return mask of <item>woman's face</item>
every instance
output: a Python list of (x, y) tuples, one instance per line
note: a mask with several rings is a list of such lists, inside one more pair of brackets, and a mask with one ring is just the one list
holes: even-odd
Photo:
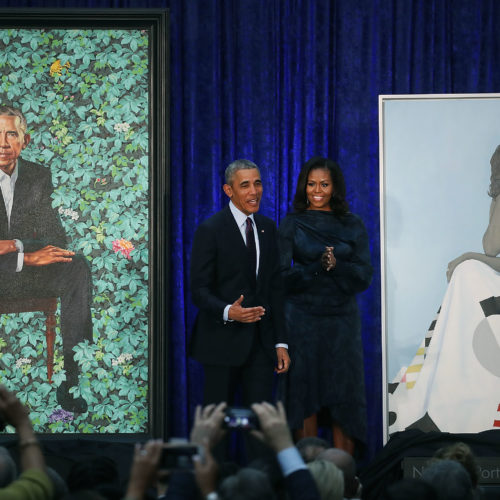
[(306, 185), (306, 194), (308, 202), (308, 210), (316, 210), (331, 211), (330, 201), (334, 193), (334, 187), (329, 170), (325, 168), (318, 168), (310, 171), (308, 177)]

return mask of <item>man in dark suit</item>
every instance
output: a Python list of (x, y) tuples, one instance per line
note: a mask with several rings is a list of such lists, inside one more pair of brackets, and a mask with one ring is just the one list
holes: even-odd
[(250, 160), (237, 160), (228, 166), (225, 173), (224, 193), (230, 198), (230, 205), (200, 224), (195, 233), (191, 259), (190, 283), (193, 302), (199, 310), (191, 341), (191, 355), (204, 365), (205, 379), (204, 404), (224, 401), (234, 405), (234, 397), (237, 386), (241, 386), (241, 404), (246, 407), (255, 402), (270, 401), (272, 397), (273, 369), (278, 373), (285, 373), (290, 365), (283, 313), (283, 292), (280, 274), (276, 230), (274, 222), (258, 213), (263, 188), (259, 168)]
[(52, 206), (52, 184), (50, 170), (41, 166), (21, 159), (20, 154), (30, 141), (30, 137), (26, 132), (26, 119), (20, 111), (12, 107), (0, 106), (0, 185), (2, 197), (0, 203), (0, 297), (17, 298), (42, 296), (58, 296), (61, 300), (61, 328), (66, 379), (57, 389), (57, 400), (65, 410), (76, 412), (87, 411), (87, 404), (82, 397), (74, 398), (69, 392), (69, 388), (78, 384), (78, 368), (74, 356), (73, 348), (78, 342), (86, 339), (92, 342), (92, 326), (90, 308), (90, 271), (85, 259), (66, 249), (66, 235), (58, 216)]

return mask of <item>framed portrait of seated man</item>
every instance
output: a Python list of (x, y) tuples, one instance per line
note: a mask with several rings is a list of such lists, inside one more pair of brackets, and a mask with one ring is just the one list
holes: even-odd
[(159, 435), (165, 433), (166, 357), (168, 218), (165, 201), (168, 176), (168, 11), (156, 9), (0, 10), (0, 381), (29, 406), (36, 433), (132, 434)]

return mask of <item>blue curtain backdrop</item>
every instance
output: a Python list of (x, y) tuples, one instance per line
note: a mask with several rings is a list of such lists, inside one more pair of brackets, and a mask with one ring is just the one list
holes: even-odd
[[(380, 292), (378, 121), (378, 94), (500, 92), (500, 2), (493, 0), (279, 0), (49, 1), (12, 0), (0, 2), (2, 7), (99, 7), (170, 8), (171, 17), (171, 299), (168, 329), (170, 338), (169, 369), (170, 435), (185, 436), (189, 430), (194, 406), (202, 400), (201, 368), (187, 357), (187, 342), (196, 312), (190, 301), (187, 285), (190, 249), (196, 224), (226, 204), (221, 188), (224, 167), (234, 158), (247, 157), (261, 166), (264, 184), (262, 212), (279, 222), (289, 208), (299, 168), (311, 155), (324, 155), (338, 160), (345, 173), (350, 208), (364, 219), (370, 235), (375, 277), (369, 290), (358, 297), (363, 317), (363, 334), (369, 419), (368, 456), (372, 456), (382, 445), (382, 390)], [(425, 262), (409, 264), (419, 265), (425, 273)]]

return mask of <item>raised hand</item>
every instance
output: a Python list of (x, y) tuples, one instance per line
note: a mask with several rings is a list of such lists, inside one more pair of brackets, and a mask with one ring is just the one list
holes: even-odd
[(265, 442), (276, 452), (278, 452), (289, 447), (293, 446), (293, 441), (290, 430), (287, 424), (287, 420), (285, 410), (282, 403), (279, 400), (276, 407), (267, 402), (251, 404), (251, 407), (258, 417), (261, 431), (255, 430), (251, 431), (254, 436)]

